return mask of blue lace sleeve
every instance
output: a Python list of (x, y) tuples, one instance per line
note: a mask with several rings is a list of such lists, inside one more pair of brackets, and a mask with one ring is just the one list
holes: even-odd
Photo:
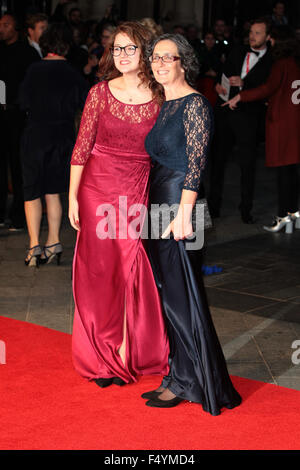
[(212, 114), (209, 102), (200, 95), (196, 95), (188, 102), (185, 108), (183, 116), (186, 141), (186, 153), (188, 160), (188, 168), (183, 189), (199, 192), (201, 176), (206, 166), (209, 146), (212, 130)]

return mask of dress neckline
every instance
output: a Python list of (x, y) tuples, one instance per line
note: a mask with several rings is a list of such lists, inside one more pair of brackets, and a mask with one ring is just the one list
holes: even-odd
[(115, 97), (110, 89), (108, 80), (107, 82), (106, 80), (106, 86), (110, 95), (111, 95), (113, 99), (126, 106), (144, 106), (153, 102), (154, 102), (154, 99), (151, 100), (147, 102), (139, 104), (126, 103), (119, 100)]
[(165, 100), (164, 103), (168, 103), (174, 101), (176, 101), (184, 99), (193, 95), (197, 95), (204, 96), (201, 93), (193, 92), (189, 94), (182, 97), (177, 98), (175, 99)]

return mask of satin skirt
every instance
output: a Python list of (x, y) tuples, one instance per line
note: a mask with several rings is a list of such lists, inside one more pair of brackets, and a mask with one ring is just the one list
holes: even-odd
[[(241, 397), (234, 388), (228, 373), (224, 356), (212, 321), (202, 277), (201, 266), (201, 250), (187, 250), (185, 241), (176, 242), (173, 238), (167, 239), (149, 239), (149, 255), (157, 286), (159, 290), (167, 320), (167, 325), (170, 344), (170, 354), (169, 358), (170, 370), (163, 380), (162, 385), (169, 388), (177, 396), (193, 402), (202, 404), (203, 409), (213, 415), (218, 415), (223, 407), (233, 408), (241, 403)], [(150, 174), (150, 204), (179, 204), (185, 177), (184, 173), (172, 170), (155, 162)]]
[[(147, 154), (135, 154), (95, 145), (83, 171), (78, 194), (80, 225), (82, 229), (78, 233), (73, 266), (73, 288), (75, 308), (72, 342), (72, 351), (74, 367), (80, 375), (88, 379), (120, 377), (127, 383), (136, 382), (138, 375), (164, 375), (168, 373), (168, 363), (169, 345), (160, 299), (155, 283), (150, 263), (145, 251), (142, 239), (122, 236), (99, 238), (99, 225), (107, 214), (98, 208), (104, 204), (108, 204), (116, 210), (116, 233), (119, 234), (119, 196), (126, 197), (128, 208), (134, 204), (142, 204), (147, 206), (149, 185), (150, 159)], [(123, 340), (124, 322), (126, 323), (126, 357), (124, 365), (118, 352)], [(126, 215), (128, 225), (134, 217)]]

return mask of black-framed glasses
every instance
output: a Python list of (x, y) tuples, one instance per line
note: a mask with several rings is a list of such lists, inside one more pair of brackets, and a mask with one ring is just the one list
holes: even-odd
[(165, 63), (171, 63), (173, 62), (182, 59), (178, 56), (168, 55), (161, 56), (155, 55), (153, 57), (152, 55), (149, 59), (151, 63), (157, 63), (161, 60)]
[(135, 45), (128, 45), (126, 46), (114, 46), (110, 48), (111, 52), (114, 57), (117, 57), (121, 55), (122, 50), (124, 50), (126, 55), (128, 56), (132, 56), (135, 55), (136, 49), (139, 47)]

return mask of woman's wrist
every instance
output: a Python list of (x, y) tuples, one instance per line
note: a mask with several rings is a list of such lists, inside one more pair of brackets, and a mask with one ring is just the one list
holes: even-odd
[(69, 194), (69, 201), (77, 200), (77, 190), (76, 192), (74, 191), (70, 191)]

